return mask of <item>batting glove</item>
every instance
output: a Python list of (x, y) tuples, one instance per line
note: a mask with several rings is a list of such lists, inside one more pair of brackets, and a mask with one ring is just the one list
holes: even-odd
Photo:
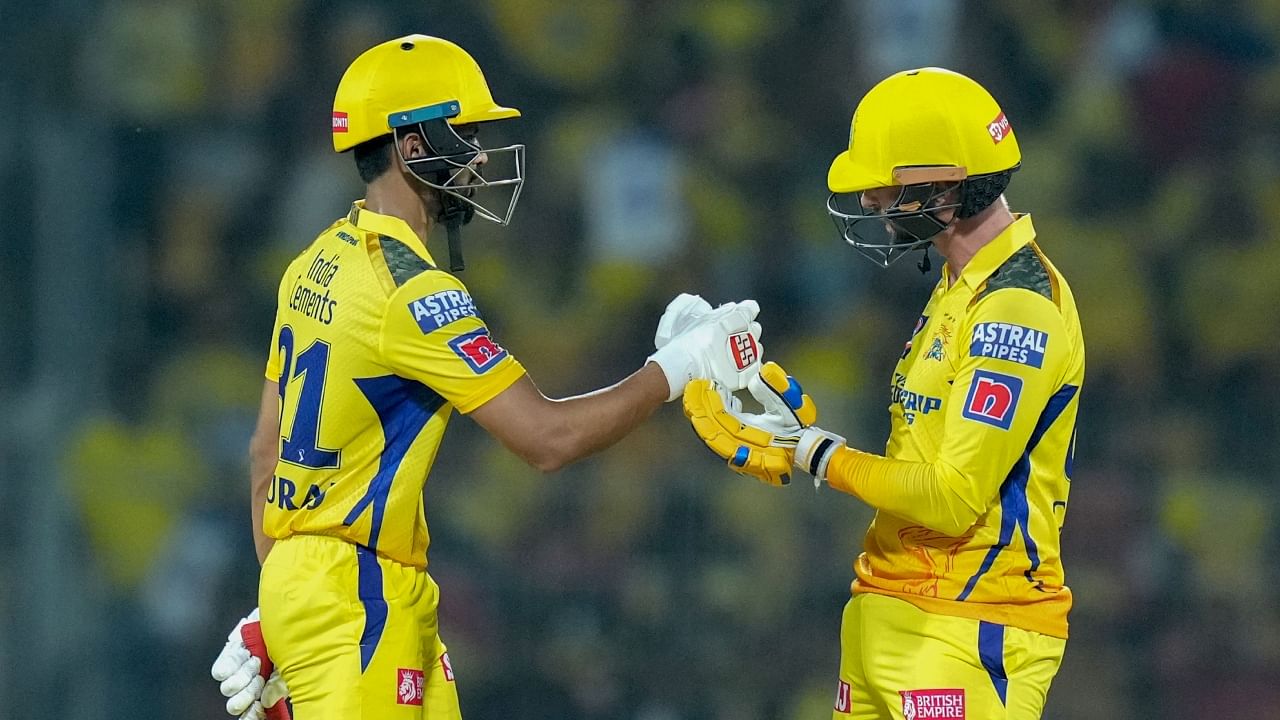
[[(211, 668), (212, 678), (220, 682), (220, 691), (227, 699), (226, 709), (229, 714), (245, 720), (288, 720), (290, 716), (287, 704), (282, 700), (289, 695), (284, 682), (275, 671), (261, 634), (259, 611), (256, 607), (248, 616), (240, 620), (228, 636), (228, 640)], [(272, 697), (268, 698), (264, 690), (272, 687)]]
[(760, 373), (748, 379), (748, 388), (767, 411), (761, 414), (743, 413), (739, 400), (725, 388), (713, 382), (698, 379), (690, 383), (684, 392), (684, 410), (697, 434), (710, 449), (726, 461), (730, 469), (740, 474), (752, 476), (770, 485), (785, 485), (789, 483), (794, 449), (803, 426), (816, 420), (816, 409), (812, 401), (780, 367), (771, 362), (765, 364)]
[(763, 366), (758, 377), (751, 379), (748, 385), (750, 392), (770, 414), (785, 417), (789, 412), (797, 426), (798, 440), (794, 447), (793, 461), (796, 466), (813, 475), (816, 489), (825, 479), (830, 459), (837, 449), (846, 445), (845, 438), (814, 426), (817, 415), (809, 396), (804, 394), (798, 383), (775, 363), (769, 362)]
[[(685, 301), (678, 297), (668, 308), (655, 339), (660, 347), (647, 359), (662, 368), (670, 389), (668, 402), (681, 396), (687, 384), (695, 378), (711, 379), (732, 390), (744, 389), (749, 378), (758, 371), (763, 349), (759, 341), (761, 326), (754, 321), (759, 311), (758, 304), (751, 300), (729, 304), (708, 312), (702, 311), (700, 299)], [(691, 307), (684, 309), (672, 307), (685, 302)], [(679, 334), (671, 335), (678, 328)]]
[(846, 438), (810, 425), (802, 431), (795, 449), (794, 462), (797, 467), (813, 475), (815, 488), (819, 487), (827, 478), (827, 472), (830, 460), (838, 449), (846, 446)]
[(726, 315), (741, 306), (758, 313), (759, 307), (755, 300), (745, 300), (740, 303), (734, 302), (725, 303), (713, 309), (710, 304), (699, 295), (681, 293), (669, 303), (659, 322), (655, 336), (655, 349), (660, 349), (669, 343), (672, 339), (690, 329), (703, 320)]

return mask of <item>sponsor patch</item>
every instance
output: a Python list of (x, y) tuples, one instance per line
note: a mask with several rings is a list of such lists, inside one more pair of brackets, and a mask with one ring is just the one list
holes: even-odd
[(424, 695), (424, 674), (422, 670), (414, 669), (398, 668), (397, 673), (396, 701), (397, 705), (406, 705), (419, 706), (423, 705)]
[(843, 680), (839, 680), (837, 690), (834, 706), (836, 712), (847, 714), (851, 714), (851, 686)]
[(759, 349), (755, 338), (748, 332), (742, 332), (729, 336), (731, 353), (738, 370), (744, 370), (759, 360)]
[(890, 402), (901, 405), (909, 424), (913, 422), (915, 413), (926, 414), (940, 409), (943, 401), (940, 397), (929, 396), (909, 390), (905, 388), (906, 376), (900, 373), (894, 372), (894, 384), (891, 387), (891, 395)]
[(487, 328), (482, 328), (458, 336), (447, 342), (449, 346), (476, 374), (482, 374), (490, 369), (508, 355), (507, 351), (490, 338)]
[(974, 328), (969, 352), (971, 357), (987, 357), (1006, 360), (1037, 368), (1042, 368), (1048, 339), (1047, 332), (1015, 324), (996, 322), (978, 323)]
[(447, 651), (440, 656), (442, 672), (446, 682), (454, 682), (455, 678), (454, 673), (452, 669), (450, 660)]
[(347, 112), (333, 111), (332, 116), (332, 133), (347, 133), (349, 130), (349, 121)]
[(905, 720), (966, 720), (965, 691), (961, 689), (922, 689), (916, 690), (899, 691), (902, 698), (902, 713)]
[(479, 316), (470, 294), (460, 290), (444, 290), (420, 298), (409, 303), (407, 307), (424, 334), (428, 334), (460, 319)]
[(1007, 430), (1011, 427), (1023, 383), (1020, 378), (980, 369), (975, 371), (962, 414), (966, 418)]
[(988, 124), (987, 129), (993, 140), (993, 143), (997, 144), (1007, 137), (1012, 134), (1011, 126), (1003, 110), (992, 122)]

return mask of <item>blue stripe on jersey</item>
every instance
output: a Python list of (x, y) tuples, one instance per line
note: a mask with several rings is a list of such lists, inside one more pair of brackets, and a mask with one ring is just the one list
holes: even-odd
[(1026, 496), (1026, 489), (1031, 469), (1030, 455), (1044, 435), (1062, 413), (1078, 391), (1079, 386), (1063, 385), (1048, 401), (1030, 437), (1025, 450), (1013, 467), (1000, 489), (1001, 515), (1001, 528), (998, 540), (989, 550), (978, 570), (969, 580), (957, 600), (963, 601), (969, 596), (982, 575), (989, 571), (997, 556), (1011, 541), (1015, 527), (1020, 526), (1031, 567), (1025, 573), (1028, 581), (1035, 582), (1031, 574), (1039, 565), (1038, 548), (1030, 535), (1029, 524), (1029, 506)]
[(1008, 680), (1003, 661), (1005, 626), (980, 620), (978, 636), (978, 650), (983, 667), (987, 670), (1002, 704), (1006, 703)]
[(423, 384), (395, 376), (390, 375), (372, 378), (359, 378), (354, 381), (376, 411), (383, 428), (384, 444), (376, 474), (370, 482), (365, 494), (355, 505), (343, 521), (345, 525), (352, 525), (366, 508), (372, 505), (372, 517), (368, 547), (376, 550), (386, 503), (394, 477), (409, 448), (432, 416), (445, 402), (444, 398)]
[(361, 669), (363, 673), (371, 660), (383, 632), (388, 613), (388, 608), (383, 592), (382, 573), (375, 553), (367, 547), (357, 545), (356, 549), (358, 568), (358, 595), (365, 612), (365, 625), (360, 639)]
[(1078, 428), (1078, 418), (1077, 420), (1077, 426), (1073, 429), (1064, 466), (1064, 472), (1068, 480), (1071, 480), (1073, 472), (1074, 453), (1075, 452)]

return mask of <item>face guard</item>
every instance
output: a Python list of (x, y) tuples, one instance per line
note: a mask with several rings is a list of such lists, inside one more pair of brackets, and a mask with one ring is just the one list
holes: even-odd
[[(439, 192), (442, 207), (437, 219), (448, 229), (451, 270), (463, 270), (459, 229), (476, 215), (504, 226), (510, 222), (524, 182), (524, 145), (520, 144), (485, 150), (475, 140), (462, 137), (446, 119), (460, 114), (459, 102), (451, 101), (392, 115), (388, 118), (395, 138), (396, 153), (416, 178)], [(417, 132), (424, 139), (429, 155), (422, 158), (404, 158), (399, 141), (406, 132)], [(482, 204), (476, 196), (481, 190), (497, 199)]]
[[(862, 202), (864, 191), (830, 194), (826, 208), (842, 237), (864, 256), (884, 268), (889, 266), (913, 250), (925, 248), (934, 236), (946, 228), (958, 215), (962, 204), (956, 183), (964, 179), (964, 168), (900, 168), (894, 171), (894, 178), (901, 186), (897, 199), (887, 208), (866, 207)], [(939, 216), (946, 210), (954, 210), (952, 218), (945, 221)]]

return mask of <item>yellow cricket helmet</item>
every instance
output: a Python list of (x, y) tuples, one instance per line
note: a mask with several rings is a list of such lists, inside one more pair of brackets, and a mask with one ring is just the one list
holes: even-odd
[(361, 143), (392, 132), (393, 128), (422, 120), (445, 118), (450, 125), (458, 125), (520, 117), (519, 110), (498, 105), (494, 100), (479, 65), (464, 49), (447, 40), (419, 34), (406, 36), (382, 43), (364, 52), (351, 63), (338, 85), (333, 107), (332, 135), (335, 152), (343, 152)]
[[(828, 172), (829, 210), (846, 240), (880, 264), (887, 265), (911, 249), (923, 247), (952, 221), (938, 218), (941, 211), (955, 209), (954, 217), (965, 218), (975, 216), (1001, 196), (1022, 157), (1009, 120), (991, 95), (975, 81), (951, 70), (929, 67), (895, 73), (877, 84), (863, 97), (853, 115), (848, 148), (834, 159)], [(864, 190), (902, 186), (897, 201), (887, 208), (867, 208), (860, 198)]]
[(960, 171), (947, 173), (948, 180), (990, 174), (1016, 168), (1021, 158), (1018, 142), (1004, 113), (991, 95), (975, 81), (961, 74), (940, 68), (924, 68), (896, 73), (873, 87), (860, 102), (853, 117), (848, 150), (839, 154), (829, 167), (828, 184), (831, 192), (848, 193), (879, 187), (908, 184), (895, 177), (895, 171), (907, 168), (952, 168)]
[[(425, 155), (404, 158), (399, 141), (391, 143), (403, 164), (417, 179), (438, 192), (440, 202), (436, 219), (447, 228), (451, 270), (463, 270), (460, 227), (476, 216), (504, 225), (509, 223), (524, 182), (524, 144), (482, 149), (475, 134), (456, 129), (460, 126), (519, 117), (520, 111), (495, 103), (480, 67), (464, 49), (449, 41), (425, 35), (409, 35), (376, 45), (358, 56), (344, 73), (336, 92), (332, 116), (332, 138), (334, 150), (341, 153), (378, 137), (415, 133), (424, 141)], [(480, 203), (478, 191), (499, 191), (499, 198)]]

